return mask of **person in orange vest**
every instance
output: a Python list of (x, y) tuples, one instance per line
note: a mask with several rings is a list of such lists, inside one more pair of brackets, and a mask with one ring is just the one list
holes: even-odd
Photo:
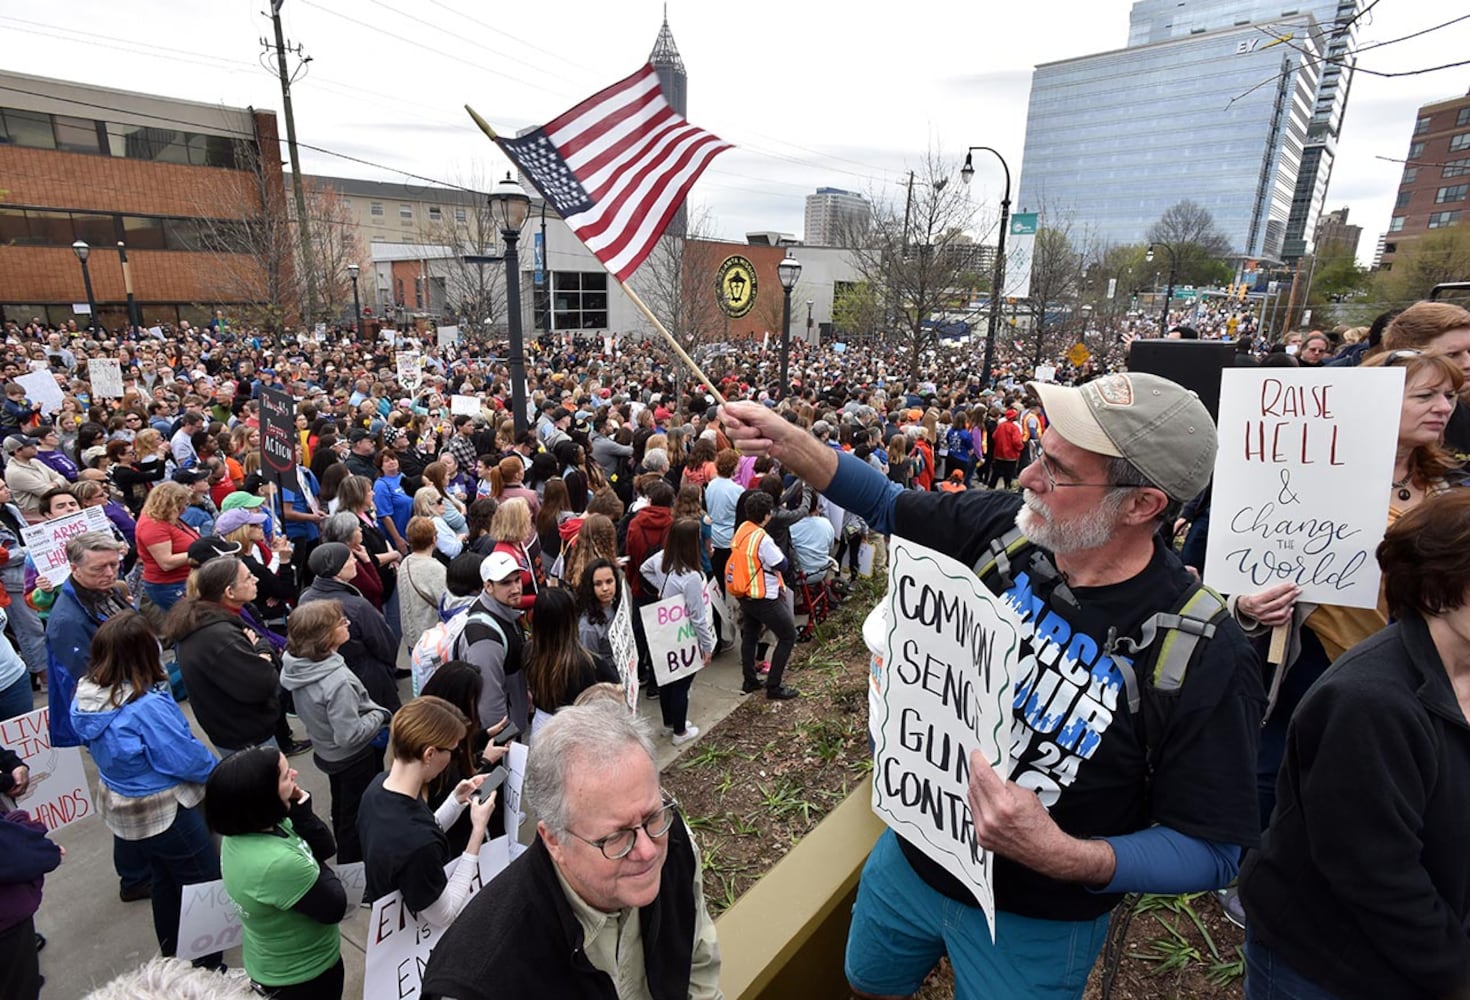
[(726, 590), (738, 598), (742, 613), (741, 636), (742, 693), (751, 693), (762, 686), (756, 671), (756, 650), (763, 629), (769, 629), (777, 641), (770, 658), (770, 668), (765, 684), (767, 699), (788, 700), (800, 696), (798, 691), (782, 684), (785, 667), (795, 643), (796, 631), (793, 612), (783, 596), (784, 580), (782, 575), (789, 567), (780, 548), (765, 530), (774, 510), (774, 497), (763, 491), (750, 491), (745, 499), (745, 520), (735, 531), (725, 573)]

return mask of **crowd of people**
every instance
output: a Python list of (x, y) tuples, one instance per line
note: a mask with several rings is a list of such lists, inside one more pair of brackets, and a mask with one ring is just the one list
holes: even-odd
[[(879, 840), (862, 874), (844, 971), (859, 996), (908, 996), (947, 954), (963, 994), (1079, 996), (1123, 895), (1223, 889), (1241, 876), (1224, 905), (1247, 925), (1247, 996), (1447, 996), (1470, 985), (1470, 892), (1458, 857), (1470, 771), (1470, 674), (1463, 666), (1464, 547), (1470, 528), (1460, 466), (1470, 447), (1462, 390), (1470, 373), (1470, 312), (1424, 302), (1360, 331), (1304, 331), (1267, 346), (1240, 328), (1240, 365), (1400, 365), (1407, 376), (1399, 427), (1380, 609), (1304, 605), (1290, 584), (1215, 601), (1199, 585), (1216, 439), (1212, 418), (1192, 393), (1158, 376), (1056, 362), (1057, 382), (1025, 382), (1019, 361), (980, 374), (970, 347), (938, 344), (914, 371), (906, 348), (793, 346), (791, 392), (782, 393), (774, 350), (715, 352), (703, 382), (650, 341), (543, 335), (530, 347), (527, 414), (512, 414), (506, 361), (486, 342), (433, 348), (409, 332), (268, 334), (225, 324), (111, 334), (9, 324), (2, 350), (0, 580), (10, 642), (0, 642), (0, 703), (7, 719), (48, 701), (53, 745), (87, 748), (124, 901), (150, 899), (160, 954), (177, 953), (182, 885), (221, 878), (244, 915), (244, 970), (262, 993), (284, 999), (342, 996), (345, 892), (327, 862), (364, 862), (368, 902), (396, 891), (421, 919), (446, 931), (424, 974), (424, 995), (719, 996), (719, 946), (703, 902), (698, 848), (657, 775), (654, 738), (626, 707), (633, 681), (659, 703), (664, 739), (681, 746), (701, 735), (689, 717), (692, 675), (659, 684), (639, 608), (680, 598), (704, 661), (738, 643), (742, 690), (778, 702), (801, 697), (787, 676), (804, 602), (841, 600), (858, 573), (881, 573), (894, 534), (966, 561), (1025, 621), (1010, 779), (973, 767), (969, 800), (978, 842), (995, 852), (996, 937), (966, 887), (892, 830)], [(13, 812), (2, 821), (0, 995), (31, 998), (41, 989), (33, 919), (43, 876), (62, 860), (36, 824)], [(537, 837), (490, 891), (471, 894), (481, 845), (509, 831), (485, 783), (513, 738), (530, 744), (526, 797)], [(35, 571), (23, 529), (97, 506), (110, 527), (72, 535), (60, 584)], [(262, 468), (261, 396), (276, 388), (295, 399), (292, 468)], [(1193, 613), (1208, 628), (1177, 667), (1138, 637)], [(99, 395), (86, 364), (99, 356), (121, 361), (122, 395)], [(296, 780), (307, 761), (327, 777), (330, 801), (322, 811)], [(1265, 666), (1260, 634), (1291, 626), (1286, 662)], [(0, 793), (26, 788), (25, 766), (0, 759)], [(32, 399), (26, 374), (45, 372), (59, 392)], [(622, 662), (618, 620), (628, 621), (635, 653)], [(1289, 916), (1310, 895), (1313, 921)], [(706, 608), (710, 578), (727, 600)], [(220, 970), (218, 952), (192, 964)]]

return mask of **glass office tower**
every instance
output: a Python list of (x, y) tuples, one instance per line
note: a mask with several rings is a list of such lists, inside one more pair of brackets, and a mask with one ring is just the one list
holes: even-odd
[[(1186, 198), (1208, 209), (1238, 255), (1278, 261), (1283, 257), (1321, 72), (1324, 34), (1309, 13), (1275, 20), (1266, 25), (1244, 24), (1201, 30), (1104, 53), (1038, 66), (1033, 77), (1017, 209), (1070, 216), (1073, 228), (1105, 243), (1138, 243), (1167, 208)], [(1290, 33), (1291, 45), (1275, 40)]]
[(1288, 0), (1137, 0), (1130, 14), (1129, 47), (1138, 46), (1246, 24), (1269, 26), (1285, 17), (1304, 13), (1314, 18), (1321, 30), (1325, 58), (1319, 76), (1308, 133), (1287, 226), (1284, 255), (1291, 262), (1312, 249), (1310, 241), (1323, 210), (1355, 64), (1351, 49), (1356, 37), (1360, 8), (1359, 0), (1307, 0), (1299, 3)]

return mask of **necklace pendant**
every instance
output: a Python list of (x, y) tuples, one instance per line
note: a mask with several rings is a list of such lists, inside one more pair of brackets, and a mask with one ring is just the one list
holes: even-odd
[(1400, 500), (1407, 501), (1411, 499), (1412, 493), (1407, 487), (1403, 487), (1398, 490), (1398, 497)]

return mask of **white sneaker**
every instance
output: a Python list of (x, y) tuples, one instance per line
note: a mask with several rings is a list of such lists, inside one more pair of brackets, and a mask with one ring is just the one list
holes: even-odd
[(693, 740), (699, 735), (700, 731), (697, 727), (691, 724), (687, 726), (683, 734), (675, 733), (671, 734), (671, 740), (674, 746), (682, 745)]
[(673, 727), (670, 725), (663, 725), (662, 728), (663, 733), (666, 735), (672, 736), (674, 731)]

